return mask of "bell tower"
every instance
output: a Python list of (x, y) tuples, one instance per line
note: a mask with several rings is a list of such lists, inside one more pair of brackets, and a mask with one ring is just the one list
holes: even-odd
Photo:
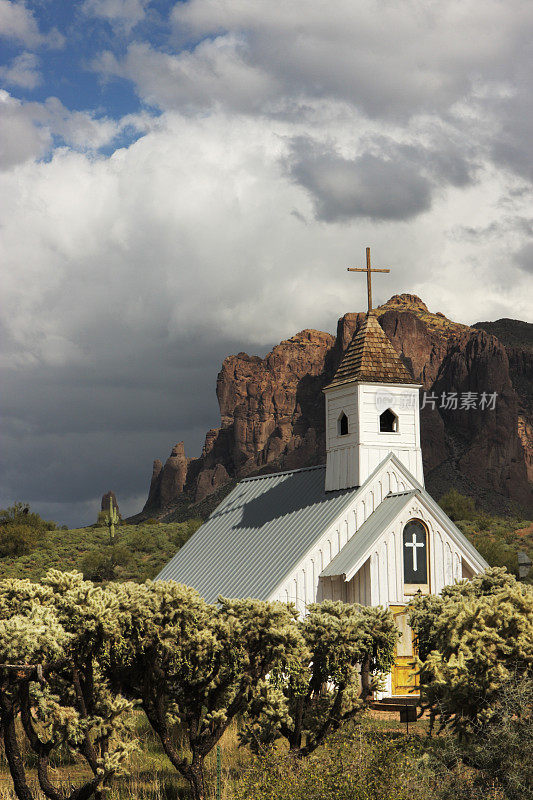
[(420, 441), (419, 390), (421, 385), (414, 380), (381, 327), (371, 304), (370, 272), (375, 271), (385, 272), (389, 270), (373, 270), (370, 266), (370, 251), (367, 247), (367, 269), (350, 269), (367, 273), (369, 310), (363, 323), (352, 339), (330, 384), (324, 388), (326, 400), (326, 491), (330, 491), (360, 486), (389, 453), (393, 453), (423, 486), (424, 482)]

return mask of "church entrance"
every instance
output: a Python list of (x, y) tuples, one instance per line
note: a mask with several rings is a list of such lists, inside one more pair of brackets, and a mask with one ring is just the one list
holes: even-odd
[(392, 695), (396, 696), (419, 695), (416, 673), (416, 669), (413, 665), (416, 655), (416, 650), (413, 639), (413, 633), (408, 623), (408, 614), (405, 606), (389, 606), (396, 624), (401, 635), (396, 645), (395, 650), (394, 662), (391, 673), (392, 681)]

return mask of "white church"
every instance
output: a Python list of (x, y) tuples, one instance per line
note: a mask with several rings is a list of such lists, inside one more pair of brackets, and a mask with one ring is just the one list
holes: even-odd
[(364, 322), (354, 336), (330, 384), (326, 388), (326, 465), (247, 478), (241, 481), (160, 573), (157, 579), (172, 580), (192, 586), (210, 603), (219, 597), (245, 597), (294, 603), (302, 614), (309, 603), (330, 599), (391, 608), (402, 634), (399, 641), (394, 665), (382, 696), (398, 697), (416, 693), (412, 668), (413, 644), (405, 607), (414, 593), (439, 593), (444, 586), (483, 571), (489, 565), (425, 490), (420, 440), (419, 389), (381, 327), (375, 314), (370, 309)]

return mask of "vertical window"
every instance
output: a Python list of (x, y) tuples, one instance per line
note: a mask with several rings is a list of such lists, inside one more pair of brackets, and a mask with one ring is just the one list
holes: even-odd
[(348, 419), (345, 413), (343, 411), (339, 418), (337, 423), (338, 431), (338, 436), (344, 436), (348, 434)]
[(423, 523), (418, 520), (411, 520), (405, 525), (403, 535), (404, 582), (411, 584), (427, 584), (427, 532)]

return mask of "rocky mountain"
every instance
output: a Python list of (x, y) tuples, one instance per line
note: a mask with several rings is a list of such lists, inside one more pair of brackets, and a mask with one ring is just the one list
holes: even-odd
[[(450, 321), (442, 313), (431, 313), (416, 295), (396, 295), (376, 310), (381, 325), (409, 369), (423, 386), (421, 419), (423, 455), (427, 489), (438, 499), (451, 485), (475, 497), (481, 506), (495, 512), (533, 508), (533, 325), (511, 320), (477, 324), (472, 327)], [(276, 346), (264, 359), (242, 353), (225, 358), (216, 386), (221, 418), (220, 427), (208, 431), (200, 458), (187, 458), (182, 443), (175, 445), (166, 464), (155, 460), (149, 496), (142, 515), (165, 516), (185, 501), (196, 503), (238, 478), (255, 474), (324, 463), (325, 454), (323, 386), (330, 380), (344, 352), (365, 317), (364, 313), (348, 313), (338, 321), (337, 336), (314, 330), (305, 330)], [(461, 399), (469, 391), (477, 407), (461, 408)], [(487, 396), (498, 393), (493, 410)], [(449, 393), (456, 393), (459, 403), (455, 404)]]
[(509, 360), (509, 371), (512, 384), (518, 396), (518, 431), (524, 451), (529, 482), (533, 482), (533, 325), (525, 322), (505, 318), (494, 322), (484, 322), (476, 323), (475, 327), (483, 330), (497, 337), (504, 346)]

